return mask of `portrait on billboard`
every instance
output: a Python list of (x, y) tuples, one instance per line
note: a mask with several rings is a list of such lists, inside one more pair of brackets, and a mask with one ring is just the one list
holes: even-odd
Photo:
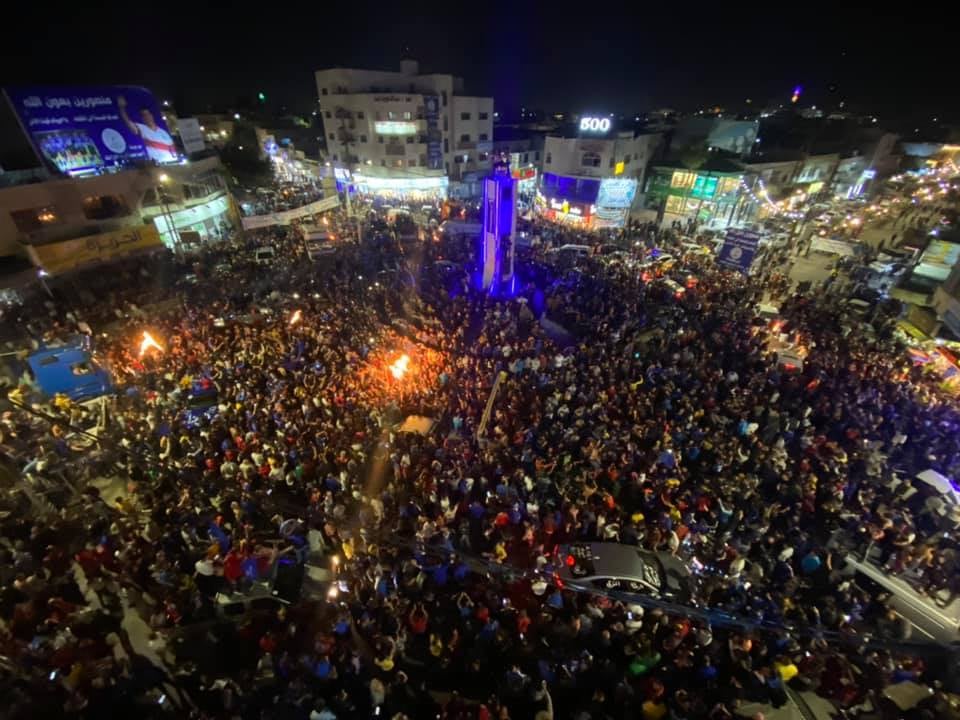
[(36, 86), (11, 88), (7, 90), (8, 99), (39, 155), (58, 171), (72, 175), (153, 163), (172, 163), (180, 160), (172, 137), (153, 94), (145, 88), (130, 86), (80, 86), (74, 87)]

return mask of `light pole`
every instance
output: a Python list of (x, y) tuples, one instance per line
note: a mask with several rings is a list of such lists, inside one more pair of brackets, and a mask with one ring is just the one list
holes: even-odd
[(169, 182), (170, 178), (166, 173), (161, 173), (158, 179), (160, 183), (157, 187), (158, 199), (161, 205), (161, 211), (163, 214), (174, 242), (175, 250), (178, 254), (182, 252), (182, 244), (178, 229), (175, 226), (172, 214), (169, 207), (167, 196), (162, 187)]

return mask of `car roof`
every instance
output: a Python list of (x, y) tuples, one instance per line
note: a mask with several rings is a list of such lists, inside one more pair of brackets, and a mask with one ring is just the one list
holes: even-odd
[(574, 545), (580, 548), (588, 549), (592, 558), (594, 570), (589, 577), (630, 577), (643, 579), (643, 567), (649, 561), (644, 557), (650, 555), (636, 546), (614, 543), (594, 542), (596, 543), (573, 543), (564, 547), (568, 548)]

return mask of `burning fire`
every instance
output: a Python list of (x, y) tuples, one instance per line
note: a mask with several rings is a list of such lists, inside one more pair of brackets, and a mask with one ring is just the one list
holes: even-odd
[(143, 331), (142, 340), (140, 344), (139, 355), (141, 358), (149, 349), (154, 348), (163, 353), (163, 348), (151, 335), (148, 331)]
[(403, 354), (388, 368), (396, 380), (401, 380), (407, 372), (410, 359), (407, 354)]
[(298, 308), (292, 315), (290, 319), (288, 325), (292, 326), (298, 323), (302, 318), (302, 312)]

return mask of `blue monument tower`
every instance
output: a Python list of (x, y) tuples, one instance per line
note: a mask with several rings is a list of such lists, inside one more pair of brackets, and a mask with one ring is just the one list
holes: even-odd
[(482, 232), (481, 239), (479, 284), (481, 289), (496, 296), (511, 296), (515, 294), (516, 286), (514, 261), (517, 208), (517, 183), (510, 175), (508, 162), (498, 161), (494, 163), (492, 175), (483, 180)]

